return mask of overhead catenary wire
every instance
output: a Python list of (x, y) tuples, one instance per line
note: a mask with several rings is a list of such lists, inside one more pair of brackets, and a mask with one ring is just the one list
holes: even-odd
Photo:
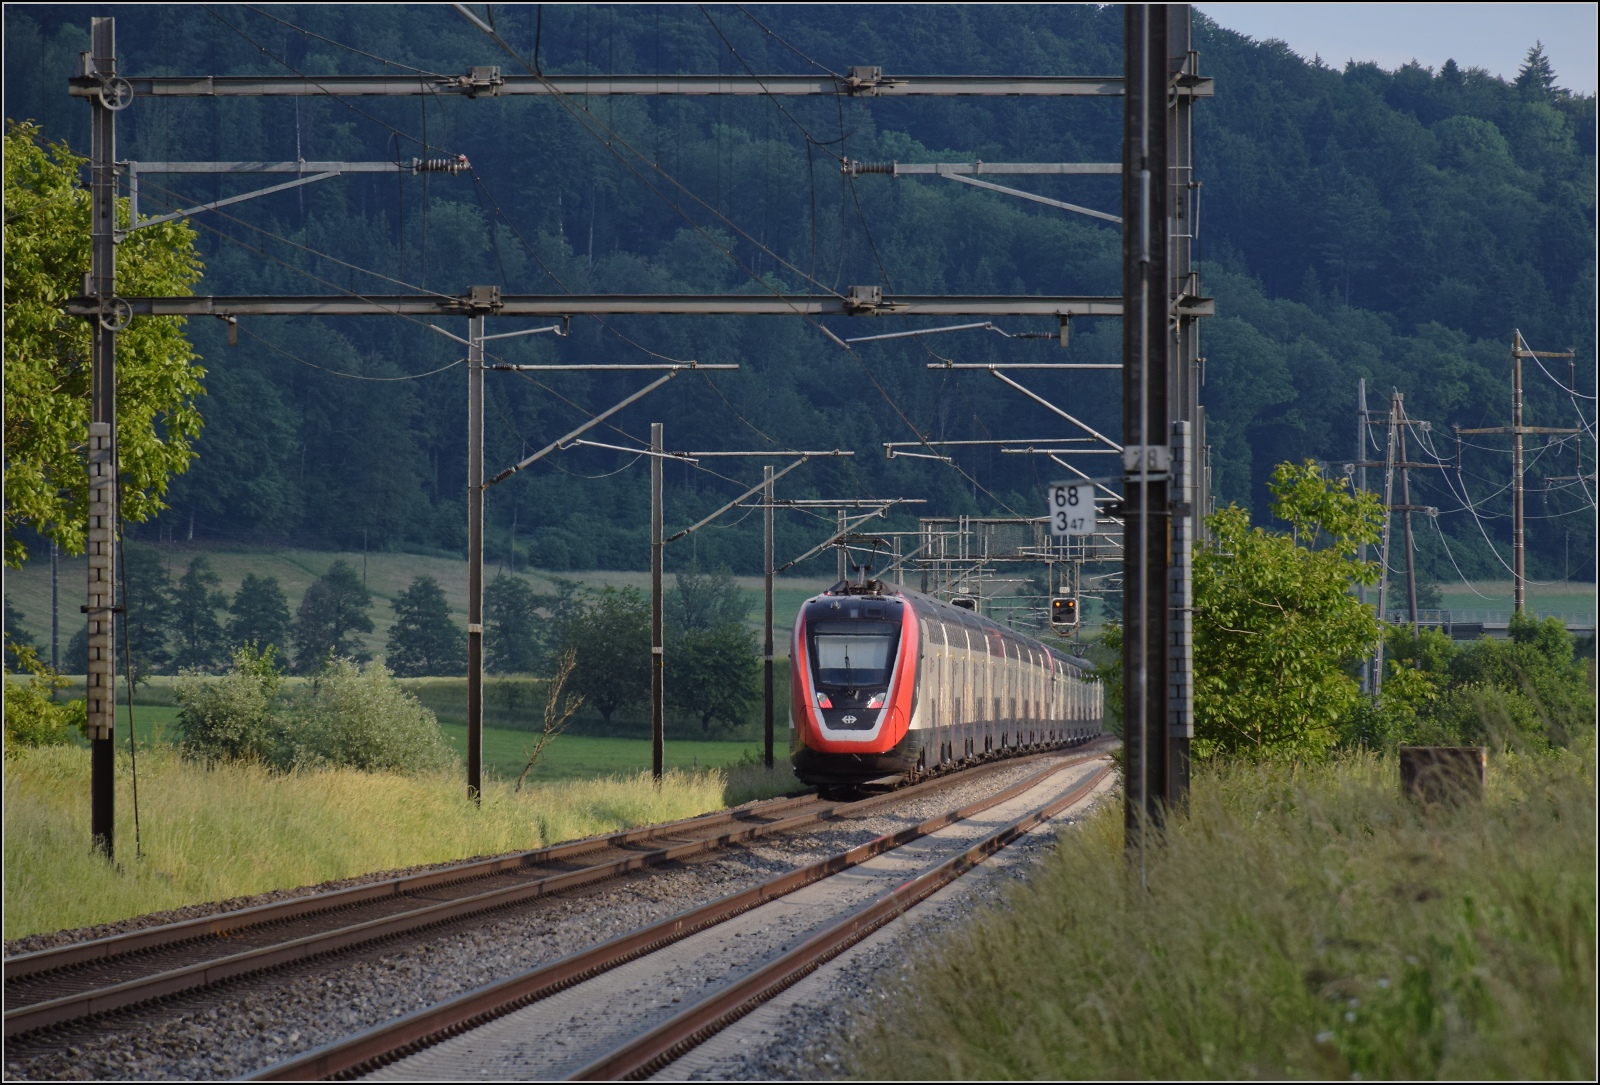
[[(1491, 554), (1500, 565), (1515, 577), (1515, 570), (1505, 561), (1489, 536), (1475, 505), (1466, 489), (1465, 478), (1458, 478), (1462, 488), (1458, 494), (1450, 478), (1450, 465), (1439, 456), (1433, 447), (1431, 438), (1426, 438), (1420, 428), (1414, 428), (1413, 432), (1417, 437), (1419, 446), (1441, 466), (1441, 474), (1454, 495), (1461, 500), (1466, 511), (1470, 513)], [(1524, 582), (1531, 585), (1548, 585), (1565, 581), (1537, 581), (1524, 577)]]
[(297, 25), (256, 6), (244, 4), (245, 9), (269, 19), (305, 36), (310, 37), (369, 59), (375, 60), (385, 65), (436, 78), (449, 78), (445, 74), (409, 65), (380, 56)]
[(633, 175), (677, 214), (708, 244), (735, 264), (752, 282), (792, 308), (795, 314), (841, 346), (843, 342), (816, 317), (793, 305), (774, 284), (758, 274), (729, 248), (723, 245), (677, 203), (650, 181), (630, 159), (618, 150), (619, 146), (772, 259), (810, 282), (816, 287), (836, 297), (840, 296), (837, 286), (829, 288), (753, 236), (680, 182), (662, 167), (638, 150), (585, 106), (572, 104), (568, 95), (537, 71), (488, 24), (481, 20), (463, 4), (454, 4), (455, 9), (494, 40), (514, 59), (543, 82), (553, 97)]
[(242, 29), (223, 17), (210, 4), (200, 5), (208, 14), (248, 42), (263, 55), (317, 88), (324, 94), (338, 101), (349, 110), (379, 125), (394, 134), (422, 147), (424, 158), (429, 150), (445, 150), (429, 146), (425, 138), (419, 138), (356, 106), (345, 97), (331, 90), (271, 51)]

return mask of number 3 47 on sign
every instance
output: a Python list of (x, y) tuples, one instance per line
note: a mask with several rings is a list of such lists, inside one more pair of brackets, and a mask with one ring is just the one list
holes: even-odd
[(1053, 484), (1049, 487), (1048, 498), (1051, 534), (1059, 536), (1094, 534), (1096, 518), (1093, 500), (1094, 482), (1081, 480)]

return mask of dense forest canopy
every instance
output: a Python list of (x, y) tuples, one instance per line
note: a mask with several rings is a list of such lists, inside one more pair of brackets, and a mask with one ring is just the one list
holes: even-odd
[[(466, 154), (473, 168), (459, 175), (343, 176), (199, 217), (206, 293), (459, 292), (482, 283), (522, 293), (822, 290), (877, 283), (902, 292), (1113, 294), (1120, 288), (1115, 226), (934, 178), (845, 177), (839, 161), (1117, 161), (1120, 100), (628, 97), (571, 99), (420, 97), (141, 100), (120, 116), (119, 156), (137, 160), (388, 160)], [(1510, 526), (1506, 439), (1467, 437), (1458, 473), (1452, 429), (1509, 423), (1509, 344), (1515, 327), (1539, 350), (1577, 349), (1576, 363), (1527, 368), (1527, 423), (1585, 425), (1595, 389), (1595, 98), (1566, 93), (1539, 52), (1514, 82), (1456, 66), (1334, 69), (1195, 17), (1198, 48), (1218, 93), (1195, 110), (1204, 277), (1219, 314), (1204, 326), (1205, 384), (1217, 497), (1263, 510), (1271, 468), (1283, 460), (1354, 458), (1356, 380), (1366, 377), (1375, 409), (1399, 388), (1412, 417), (1431, 422), (1431, 448), (1452, 470), (1415, 472), (1414, 500), (1441, 508), (1437, 528), (1419, 524), (1419, 561), (1429, 578), (1502, 577)], [(575, 319), (569, 336), (503, 340), (494, 353), (510, 362), (645, 361), (657, 356), (740, 363), (742, 372), (679, 377), (595, 438), (636, 447), (660, 419), (673, 449), (855, 448), (855, 460), (816, 461), (784, 480), (779, 496), (920, 496), (924, 514), (1038, 512), (1049, 461), (979, 452), (957, 456), (959, 471), (928, 460), (883, 459), (882, 441), (1059, 435), (1055, 418), (983, 374), (929, 373), (933, 359), (1116, 361), (1121, 333), (1113, 321), (1078, 320), (1071, 346), (974, 332), (841, 349), (801, 318)], [(207, 374), (198, 462), (171, 487), (169, 512), (140, 532), (457, 551), (464, 545), (465, 374), (458, 361), (457, 345), (408, 319), (245, 319), (234, 347), (219, 321), (190, 322)], [(1114, 74), (1121, 70), (1121, 9), (1095, 6), (619, 7), (496, 6), (501, 36), (545, 72), (803, 72), (873, 63), (889, 73)], [(446, 6), (11, 6), (6, 9), (6, 112), (86, 152), (88, 108), (64, 92), (93, 14), (115, 14), (122, 71), (136, 74), (445, 72), (520, 64)], [(648, 489), (643, 459), (588, 448), (561, 454), (490, 492), (491, 551), (544, 568), (643, 566)], [(1530, 440), (1529, 571), (1537, 579), (1594, 574), (1593, 485), (1559, 478), (1594, 472), (1591, 422), (1581, 460), (1572, 439)], [(506, 465), (643, 384), (638, 374), (532, 376), (491, 373), (488, 464)], [(668, 465), (668, 525), (685, 525), (749, 484), (739, 470)], [(1075, 372), (1028, 379), (1095, 428), (1116, 431), (1118, 376)], [(761, 525), (754, 516), (675, 545), (671, 560), (758, 569)], [(141, 183), (145, 213), (260, 187), (259, 180), (165, 175)], [(1116, 178), (1027, 178), (1033, 192), (1115, 211)], [(780, 550), (801, 553), (827, 525), (799, 514), (780, 523)], [(915, 324), (839, 320), (832, 331), (863, 336)], [(1055, 330), (1021, 319), (997, 322), (1008, 332)]]

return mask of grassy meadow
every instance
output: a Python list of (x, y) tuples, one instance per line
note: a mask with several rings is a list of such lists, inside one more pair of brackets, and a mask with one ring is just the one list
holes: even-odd
[[(117, 790), (117, 864), (109, 865), (89, 850), (89, 751), (76, 746), (8, 750), (4, 776), (4, 938), (95, 924), (155, 911), (402, 867), (526, 849), (606, 831), (699, 814), (794, 787), (792, 775), (747, 764), (692, 772), (673, 768), (658, 789), (644, 773), (534, 780), (518, 794), (502, 779), (488, 780), (481, 809), (467, 802), (461, 773), (409, 777), (341, 769), (278, 774), (256, 765), (226, 764), (208, 768), (180, 758), (170, 746), (140, 748), (138, 778), (142, 858), (135, 855), (132, 776), (126, 753), (119, 755)], [(613, 753), (610, 759), (620, 767), (629, 759)]]
[(1528, 758), (1493, 758), (1484, 805), (1419, 812), (1400, 798), (1395, 761), (1361, 754), (1323, 765), (1213, 765), (1196, 772), (1191, 813), (1140, 866), (1123, 860), (1120, 803), (1104, 807), (1087, 825), (1062, 833), (1059, 848), (1030, 881), (938, 943), (860, 1017), (848, 1071), (864, 1079), (1229, 1079), (1594, 1078), (1596, 1071), (1596, 810), (1593, 738), (1583, 751)]
[[(416, 576), (431, 575), (439, 582), (457, 622), (464, 628), (467, 591), (467, 564), (460, 558), (389, 552), (345, 552), (286, 549), (263, 550), (177, 542), (152, 544), (162, 555), (174, 580), (182, 575), (193, 556), (206, 555), (230, 600), (247, 574), (277, 577), (293, 612), (308, 586), (338, 560), (344, 560), (363, 576), (373, 599), (374, 632), (364, 638), (368, 651), (381, 655), (395, 617), (391, 604)], [(47, 555), (33, 557), (22, 569), (8, 570), (5, 587), (6, 605), (22, 611), (21, 624), (48, 653), (50, 621), (50, 569)], [(834, 583), (831, 577), (779, 577), (774, 590), (776, 644), (784, 650), (800, 603)], [(649, 588), (648, 572), (606, 571), (547, 573), (536, 570), (518, 573), (538, 592), (554, 592), (554, 576), (596, 588), (607, 585)], [(60, 620), (62, 647), (83, 622), (78, 609), (86, 580), (85, 558), (63, 558), (60, 563)], [(759, 633), (762, 614), (762, 578), (736, 577), (751, 605), (749, 626)], [(490, 565), (485, 574), (491, 579), (503, 570)]]

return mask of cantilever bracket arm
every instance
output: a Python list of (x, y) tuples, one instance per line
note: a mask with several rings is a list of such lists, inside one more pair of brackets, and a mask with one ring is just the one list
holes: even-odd
[(159, 216), (135, 221), (131, 219), (127, 230), (121, 232), (125, 234), (141, 228), (179, 219), (291, 188), (339, 176), (340, 171), (330, 171), (296, 179), (280, 184)]
[(1123, 220), (1120, 216), (1114, 215), (1005, 186), (956, 173), (941, 172), (940, 175), (954, 181), (993, 191), (1118, 224), (1122, 224)]
[(773, 474), (770, 480), (765, 479), (691, 526), (665, 539), (665, 543), (676, 541), (698, 530), (737, 506), (743, 501), (765, 488), (769, 481), (775, 481), (806, 463), (810, 457), (803, 454), (799, 459)]
[(847, 536), (853, 534), (860, 525), (871, 519), (885, 517), (891, 502), (886, 503), (854, 519), (846, 516), (844, 529), (831, 534), (822, 542), (798, 557), (773, 570), (775, 575), (783, 572), (834, 545)]
[(671, 380), (682, 370), (672, 369), (644, 388), (626, 398), (530, 456), (510, 467), (503, 470), (483, 484), (483, 489), (499, 483), (541, 459)]
[(1123, 450), (1122, 446), (1020, 384), (997, 370), (991, 368), (992, 375), (1083, 430), (1119, 452)]

